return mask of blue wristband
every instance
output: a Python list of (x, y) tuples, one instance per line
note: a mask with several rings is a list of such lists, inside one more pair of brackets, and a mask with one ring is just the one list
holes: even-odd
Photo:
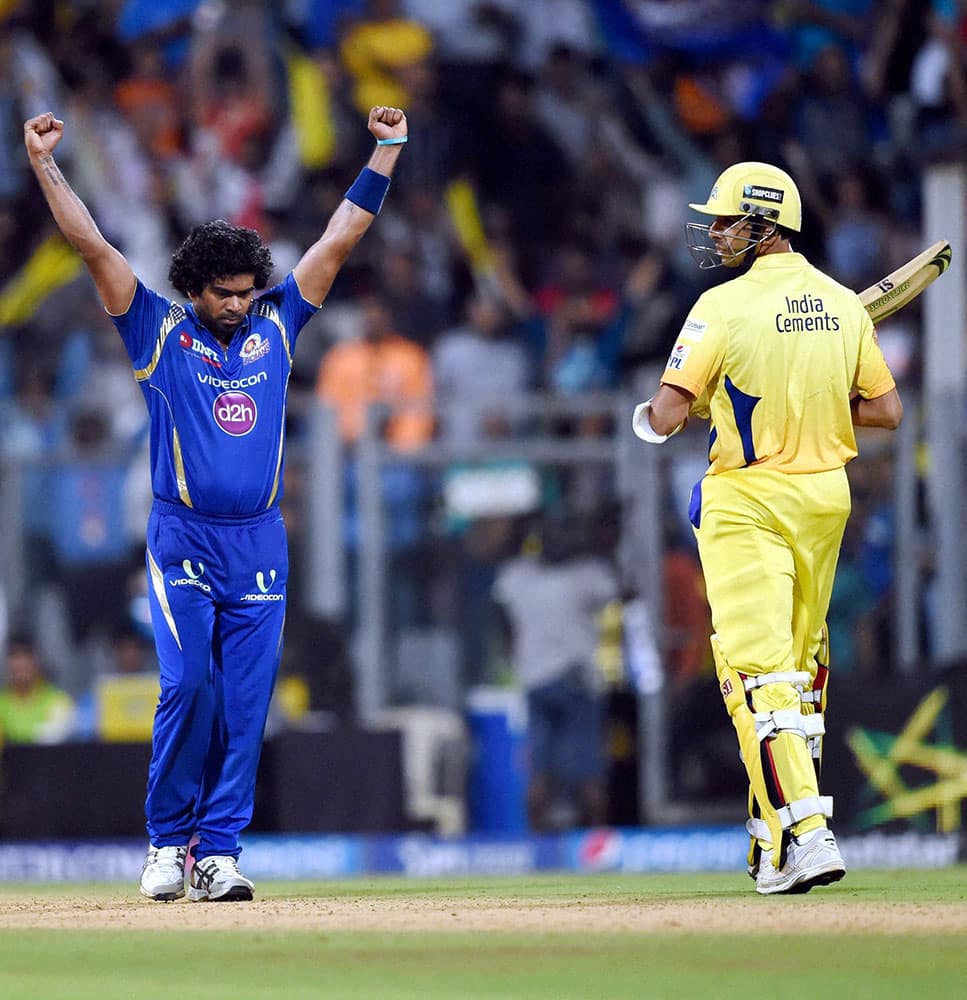
[(365, 166), (344, 196), (347, 200), (374, 215), (378, 215), (390, 184), (390, 178)]
[(408, 136), (402, 136), (400, 137), (395, 137), (376, 140), (376, 144), (381, 146), (388, 145), (405, 144), (408, 140)]

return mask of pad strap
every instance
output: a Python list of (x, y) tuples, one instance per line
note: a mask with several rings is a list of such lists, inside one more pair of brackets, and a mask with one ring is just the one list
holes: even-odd
[(807, 671), (787, 671), (755, 675), (744, 677), (744, 689), (748, 692), (765, 685), (779, 683), (787, 683), (797, 686), (809, 686), (812, 682), (812, 677)]
[[(831, 796), (812, 796), (795, 801), (777, 809), (777, 814), (784, 830), (791, 828), (795, 824), (815, 815), (820, 815), (830, 819), (833, 814), (833, 800)], [(768, 826), (762, 819), (751, 818), (746, 821), (746, 831), (753, 837), (771, 844), (772, 836)]]
[(760, 743), (771, 736), (781, 731), (792, 732), (807, 740), (812, 737), (821, 736), (825, 733), (824, 720), (823, 716), (817, 713), (804, 715), (793, 709), (754, 713), (753, 718), (755, 722), (757, 736)]

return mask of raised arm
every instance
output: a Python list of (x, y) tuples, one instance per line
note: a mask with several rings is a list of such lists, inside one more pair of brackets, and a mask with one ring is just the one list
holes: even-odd
[(24, 124), (24, 137), (30, 163), (53, 216), (65, 238), (81, 255), (93, 279), (102, 303), (109, 313), (119, 315), (127, 310), (134, 296), (136, 278), (132, 269), (120, 252), (108, 243), (98, 229), (87, 208), (65, 180), (53, 157), (53, 151), (63, 134), (64, 124), (49, 112), (30, 119)]
[(366, 166), (355, 181), (334, 213), (320, 239), (310, 247), (294, 269), (293, 273), (303, 297), (317, 306), (322, 304), (342, 264), (368, 229), (378, 212), (389, 184), (389, 180), (407, 136), (407, 123), (404, 113), (396, 108), (374, 107), (369, 114), (368, 127), (378, 143)]

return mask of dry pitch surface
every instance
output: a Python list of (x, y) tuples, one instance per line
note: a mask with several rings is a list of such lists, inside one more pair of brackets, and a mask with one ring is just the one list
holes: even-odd
[[(119, 887), (94, 891), (7, 889), (0, 897), (0, 929), (29, 928), (87, 930), (256, 930), (417, 932), (494, 931), (647, 934), (657, 932), (720, 934), (776, 933), (787, 928), (791, 906), (813, 934), (967, 934), (967, 901), (923, 901), (868, 899), (844, 885), (811, 892), (808, 897), (759, 898), (749, 889), (748, 897), (722, 891), (723, 883), (716, 878), (714, 893), (683, 899), (654, 898), (645, 882), (628, 878), (618, 898), (608, 898), (599, 892), (514, 896), (511, 884), (500, 879), (498, 891), (462, 895), (452, 891), (378, 892), (379, 883), (367, 883), (367, 892), (353, 895), (352, 886), (343, 884), (336, 895), (306, 895), (304, 888), (289, 895), (275, 895), (283, 889), (266, 882), (263, 894), (252, 903), (196, 904), (183, 900), (168, 904), (153, 903), (136, 895), (136, 890)], [(736, 878), (734, 890), (746, 887)], [(593, 876), (588, 888), (595, 889)]]

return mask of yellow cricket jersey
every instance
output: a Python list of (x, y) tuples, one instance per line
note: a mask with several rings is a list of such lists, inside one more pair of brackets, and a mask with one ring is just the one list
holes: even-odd
[(810, 473), (840, 468), (857, 454), (849, 402), (852, 391), (873, 399), (891, 390), (895, 383), (876, 340), (874, 326), (856, 294), (818, 270), (799, 253), (777, 253), (758, 258), (746, 273), (703, 294), (692, 309), (677, 339), (660, 381), (685, 389), (696, 397), (690, 413), (711, 419), (709, 475), (757, 464), (787, 473)]

